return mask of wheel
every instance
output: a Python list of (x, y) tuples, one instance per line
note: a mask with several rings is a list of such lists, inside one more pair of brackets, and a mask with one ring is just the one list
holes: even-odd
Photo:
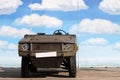
[(37, 68), (32, 64), (30, 64), (30, 71), (34, 73), (38, 72), (37, 71)]
[(64, 66), (61, 68), (66, 69), (68, 70), (69, 68), (69, 58), (68, 57), (64, 59), (61, 65)]
[(26, 57), (22, 57), (21, 72), (21, 76), (24, 77), (29, 77), (30, 73), (30, 69), (29, 62), (30, 61), (29, 58)]
[(76, 66), (76, 56), (71, 56), (69, 59), (69, 76), (72, 77), (76, 77), (76, 71), (77, 73)]

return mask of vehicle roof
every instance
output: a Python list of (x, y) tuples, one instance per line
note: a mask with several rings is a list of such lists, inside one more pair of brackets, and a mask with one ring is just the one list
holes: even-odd
[(24, 38), (23, 37), (20, 41), (20, 43), (25, 43), (26, 41), (26, 43), (30, 42), (37, 43), (76, 43), (76, 36), (74, 35), (25, 35)]

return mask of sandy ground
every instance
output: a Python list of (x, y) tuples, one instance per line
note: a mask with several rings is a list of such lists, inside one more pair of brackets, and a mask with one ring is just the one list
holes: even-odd
[(120, 80), (120, 68), (82, 68), (78, 69), (77, 73), (77, 77), (75, 78), (69, 78), (68, 76), (68, 72), (61, 72), (58, 74), (47, 74), (41, 75), (40, 73), (34, 74), (33, 73), (31, 78), (21, 78), (20, 75), (21, 71), (20, 73), (20, 68), (0, 68), (0, 80)]

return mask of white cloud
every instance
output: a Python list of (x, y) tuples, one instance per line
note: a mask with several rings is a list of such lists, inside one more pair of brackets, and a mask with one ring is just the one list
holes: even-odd
[(119, 64), (120, 61), (120, 57), (119, 59), (120, 55), (120, 53), (119, 55), (120, 51), (115, 49), (114, 50), (114, 45), (109, 45), (109, 44), (105, 46), (94, 46), (88, 45), (90, 46), (86, 45), (81, 45), (80, 43), (79, 48), (79, 49), (77, 53), (77, 61), (79, 61), (79, 65), (82, 67), (93, 67), (91, 66), (95, 67), (99, 67), (110, 66), (108, 67), (115, 66), (113, 67), (118, 66), (120, 65), (120, 62)]
[(84, 19), (78, 24), (73, 25), (69, 31), (71, 33), (80, 33), (78, 34), (83, 33), (98, 34), (120, 34), (120, 25), (110, 22), (112, 21), (101, 19), (93, 19), (95, 20), (88, 19)]
[(1, 0), (0, 3), (0, 15), (8, 15), (13, 13), (16, 12), (17, 8), (23, 4), (24, 3), (20, 0)]
[(85, 4), (83, 0), (53, 0), (55, 1), (47, 0), (43, 0), (41, 4), (39, 3), (30, 4), (29, 7), (31, 10), (45, 10), (58, 11), (74, 11), (78, 10), (87, 9), (88, 8), (86, 4)]
[(104, 0), (100, 3), (99, 7), (101, 10), (107, 13), (111, 14), (120, 15), (120, 0)]
[(75, 24), (69, 29), (69, 33), (71, 33), (79, 35), (80, 31), (79, 28), (80, 28), (79, 24)]
[[(13, 43), (9, 43), (8, 41), (4, 41), (0, 40), (0, 49), (6, 50), (16, 50), (17, 49), (17, 45), (16, 45)], [(0, 51), (1, 51), (2, 50), (0, 50)]]
[(120, 49), (120, 42), (116, 42), (115, 44), (115, 48), (118, 49)]
[(108, 44), (108, 41), (103, 38), (91, 38), (87, 40), (86, 40), (80, 43), (83, 45), (92, 45), (97, 46), (95, 45), (103, 46)]
[[(17, 53), (18, 53), (18, 48), (17, 44), (15, 44), (11, 42), (0, 40), (0, 66), (5, 67), (20, 67), (20, 58)], [(9, 63), (8, 61), (9, 59)]]
[[(4, 36), (17, 38), (22, 37), (26, 34), (33, 34), (35, 33), (30, 30), (24, 28), (20, 29), (18, 29), (8, 26), (2, 26), (0, 29), (0, 36)], [(12, 45), (12, 44), (11, 43), (11, 45)]]
[(24, 25), (28, 25), (32, 27), (39, 27), (44, 26), (48, 28), (59, 27), (61, 26), (63, 22), (60, 20), (54, 17), (47, 16), (45, 15), (41, 16), (37, 14), (30, 14), (32, 15), (27, 15), (20, 19), (20, 18), (15, 20), (15, 22), (13, 23), (21, 25), (23, 24)]

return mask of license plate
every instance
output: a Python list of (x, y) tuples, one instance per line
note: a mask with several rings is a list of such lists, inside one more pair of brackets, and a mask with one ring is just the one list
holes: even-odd
[(55, 51), (53, 52), (48, 52), (36, 53), (36, 58), (40, 58), (49, 57), (56, 57), (57, 56), (57, 52)]

